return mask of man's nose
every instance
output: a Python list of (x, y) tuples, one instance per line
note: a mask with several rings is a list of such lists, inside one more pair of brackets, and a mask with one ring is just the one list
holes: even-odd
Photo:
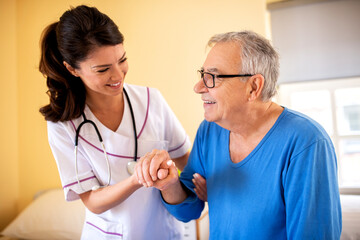
[(201, 93), (205, 92), (209, 91), (208, 90), (204, 83), (202, 79), (198, 79), (200, 80), (195, 84), (193, 89), (195, 93), (201, 94)]

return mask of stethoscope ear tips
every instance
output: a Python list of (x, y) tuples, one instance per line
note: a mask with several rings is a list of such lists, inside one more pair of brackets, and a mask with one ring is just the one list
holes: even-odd
[(98, 185), (94, 185), (96, 186), (93, 186), (91, 190), (94, 191), (99, 189), (101, 187)]

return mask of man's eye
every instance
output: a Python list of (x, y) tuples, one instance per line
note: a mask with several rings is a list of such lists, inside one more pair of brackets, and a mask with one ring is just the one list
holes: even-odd
[(126, 56), (125, 58), (120, 60), (119, 62), (122, 63), (126, 61), (127, 60)]

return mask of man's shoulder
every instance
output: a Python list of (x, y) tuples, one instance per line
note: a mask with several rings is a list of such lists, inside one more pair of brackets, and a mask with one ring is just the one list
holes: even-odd
[(285, 113), (279, 125), (279, 131), (282, 131), (282, 135), (292, 136), (298, 139), (308, 139), (312, 141), (321, 139), (325, 139), (329, 140), (330, 139), (324, 127), (320, 125), (317, 121), (306, 115), (300, 112), (293, 110), (289, 109), (285, 109)]

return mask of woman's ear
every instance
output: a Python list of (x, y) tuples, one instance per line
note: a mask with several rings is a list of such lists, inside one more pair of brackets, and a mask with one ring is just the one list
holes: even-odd
[(76, 69), (74, 68), (69, 64), (65, 61), (63, 61), (63, 63), (66, 68), (70, 73), (76, 77), (80, 77), (79, 76), (77, 73)]
[(264, 85), (264, 78), (261, 74), (257, 74), (253, 76), (249, 79), (250, 87), (249, 96), (248, 100), (251, 101), (252, 101), (260, 97), (261, 97), (261, 93), (263, 89)]

